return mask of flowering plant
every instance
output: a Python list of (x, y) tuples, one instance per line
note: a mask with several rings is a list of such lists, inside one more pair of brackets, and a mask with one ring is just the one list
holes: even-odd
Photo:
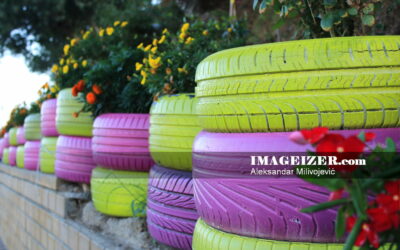
[(47, 83), (46, 83), (38, 90), (39, 98), (37, 102), (39, 104), (40, 102), (40, 104), (49, 99), (52, 99), (57, 97), (59, 91), (59, 87), (56, 85), (50, 85)]
[(137, 47), (145, 52), (145, 56), (142, 61), (138, 61), (135, 66), (137, 73), (141, 79), (140, 83), (146, 86), (149, 92), (156, 97), (162, 94), (169, 94), (181, 92), (194, 92), (195, 82), (195, 74), (196, 68), (199, 62), (212, 53), (225, 49), (240, 46), (245, 44), (245, 37), (246, 33), (243, 21), (230, 22), (227, 18), (219, 20), (216, 19), (207, 21), (197, 20), (190, 23), (188, 22), (183, 24), (180, 30), (176, 35), (171, 34), (166, 28), (158, 38), (154, 39), (151, 44), (140, 43)]
[(304, 212), (309, 213), (337, 207), (336, 234), (338, 238), (344, 237), (345, 231), (349, 232), (344, 249), (352, 249), (353, 245), (366, 249), (377, 248), (382, 245), (390, 245), (390, 250), (394, 245), (398, 249), (400, 245), (400, 201), (400, 158), (393, 140), (389, 138), (386, 139), (386, 145), (378, 145), (374, 148), (370, 148), (366, 143), (374, 140), (375, 134), (368, 132), (364, 132), (346, 138), (340, 134), (330, 133), (327, 128), (315, 128), (311, 130), (303, 130), (292, 134), (291, 139), (298, 143), (305, 144), (309, 143), (315, 147), (317, 156), (336, 156), (338, 160), (349, 159), (356, 159), (362, 156), (366, 157), (366, 165), (361, 167), (351, 166), (325, 166), (329, 168), (334, 168), (337, 172), (335, 177), (330, 179), (300, 176), (307, 181), (317, 185), (325, 187), (332, 191), (328, 201), (301, 210)]

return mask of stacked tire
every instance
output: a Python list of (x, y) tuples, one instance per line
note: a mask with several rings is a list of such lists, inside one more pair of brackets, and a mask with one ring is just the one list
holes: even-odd
[(149, 151), (148, 143), (149, 131), (149, 114), (125, 114), (113, 113), (100, 115), (95, 119), (93, 127), (93, 138), (92, 149), (94, 162), (98, 166), (93, 171), (91, 181), (91, 185), (92, 199), (96, 210), (104, 214), (120, 217), (144, 217), (146, 214), (146, 205), (149, 170), (153, 163)]
[(3, 159), (3, 154), (5, 146), (4, 141), (4, 137), (2, 138), (0, 138), (0, 161), (4, 160)]
[(24, 133), (26, 142), (24, 148), (24, 168), (30, 170), (38, 170), (39, 159), (40, 141), (42, 136), (41, 133), (41, 119), (40, 112), (36, 114), (31, 114), (26, 117), (24, 123)]
[(160, 242), (175, 248), (184, 249), (191, 249), (192, 245), (192, 239), (195, 223), (198, 217), (194, 204), (192, 182), (192, 148), (195, 137), (200, 131), (195, 111), (197, 100), (192, 94), (181, 94), (179, 95), (165, 96), (154, 102), (151, 109), (150, 124), (150, 137), (149, 139), (151, 155), (156, 163), (150, 171), (150, 175), (147, 205), (147, 221), (148, 229), (153, 238)]
[(18, 143), (16, 158), (16, 166), (20, 168), (24, 168), (24, 158), (25, 144), (26, 142), (24, 128), (22, 127), (18, 127), (17, 132), (17, 145)]
[(9, 145), (10, 143), (9, 152), (9, 165), (14, 166), (16, 166), (17, 152), (18, 143), (17, 142), (17, 132), (18, 128), (16, 127), (14, 127), (9, 130)]
[(53, 174), (55, 171), (56, 149), (58, 134), (59, 136), (56, 126), (56, 119), (57, 99), (50, 99), (42, 102), (41, 113), (41, 130), (42, 136), (39, 155), (39, 167), (41, 172)]
[(9, 142), (9, 132), (6, 132), (4, 135), (3, 140), (3, 144), (2, 159), (2, 163), (7, 164), (9, 164), (9, 145), (10, 147)]
[(197, 111), (201, 127), (205, 130), (197, 136), (194, 146), (193, 161), (194, 189), (196, 207), (201, 218), (196, 225), (193, 243), (193, 249), (227, 249), (233, 246), (244, 246), (248, 249), (295, 249), (299, 248), (316, 249), (324, 248), (341, 249), (341, 239), (335, 239), (335, 210), (328, 210), (311, 214), (300, 213), (300, 209), (328, 200), (329, 191), (298, 178), (254, 176), (250, 174), (249, 155), (304, 153), (311, 148), (295, 144), (289, 140), (290, 131), (325, 126), (344, 136), (357, 134), (366, 129), (376, 134), (376, 139), (370, 144), (384, 143), (388, 136), (399, 142), (400, 108), (400, 69), (399, 36), (379, 37), (352, 37), (308, 40), (251, 46), (222, 51), (208, 57), (199, 64), (196, 74), (196, 96), (199, 100)]
[[(92, 156), (92, 126), (93, 122), (90, 113), (86, 112), (80, 112), (84, 104), (79, 102), (78, 97), (73, 97), (70, 87), (59, 92), (56, 104), (56, 128), (59, 135), (56, 146), (55, 173), (57, 177), (68, 181), (80, 183), (90, 183), (91, 173), (95, 166)], [(47, 139), (46, 148), (50, 153), (54, 145), (54, 140)], [(49, 128), (49, 134), (55, 135), (51, 122), (46, 123), (46, 128)], [(49, 158), (51, 163), (51, 152), (47, 157), (43, 156), (43, 164), (46, 165), (45, 160)], [(45, 166), (43, 170), (51, 172), (51, 167)], [(48, 106), (54, 105), (54, 102)]]

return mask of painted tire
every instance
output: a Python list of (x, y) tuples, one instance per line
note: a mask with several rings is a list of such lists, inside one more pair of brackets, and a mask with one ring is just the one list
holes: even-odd
[(2, 163), (3, 162), (5, 164), (9, 164), (9, 148), (7, 147), (3, 149)]
[(24, 145), (26, 141), (25, 136), (25, 134), (24, 127), (18, 127), (17, 132), (17, 144), (20, 145)]
[(2, 160), (4, 148), (5, 148), (4, 143), (4, 138), (0, 138), (0, 160)]
[(9, 165), (14, 166), (16, 166), (17, 151), (17, 147), (15, 146), (10, 146), (9, 149)]
[(148, 229), (152, 237), (162, 243), (180, 249), (191, 249), (193, 232), (196, 221), (198, 217), (195, 207), (193, 196), (192, 181), (192, 173), (164, 168), (156, 165), (151, 168), (150, 175), (148, 195), (147, 206), (147, 221)]
[(236, 235), (220, 231), (206, 224), (203, 220), (199, 219), (196, 225), (193, 237), (193, 250), (207, 250), (211, 249), (216, 250), (223, 250), (227, 249), (232, 250), (240, 250), (244, 249), (249, 250), (287, 250), (299, 250), (297, 249), (318, 250), (322, 249), (329, 250), (339, 250), (343, 249), (343, 245), (339, 244), (335, 244), (300, 242), (278, 241), (247, 237)]
[(176, 169), (190, 171), (192, 167), (191, 155), (194, 138), (201, 130), (197, 122), (197, 117), (195, 114), (195, 108), (198, 100), (193, 95), (187, 94), (178, 95), (164, 96), (152, 105), (150, 113), (150, 139), (149, 137), (150, 150), (153, 160), (159, 165)]
[(14, 127), (9, 130), (9, 144), (12, 146), (16, 146), (18, 145), (17, 140), (17, 132), (18, 128), (16, 127)]
[(148, 172), (119, 171), (97, 167), (93, 171), (91, 181), (91, 187), (92, 199), (96, 210), (104, 214), (121, 217), (144, 217), (146, 214), (146, 203), (148, 179)]
[(379, 37), (351, 37), (307, 40), (256, 45), (222, 51), (209, 56), (199, 64), (196, 74), (197, 85), (196, 95), (199, 99), (197, 110), (200, 126), (208, 131), (217, 132), (275, 132), (290, 131), (321, 126), (337, 129), (380, 128), (400, 126), (399, 114), (400, 90), (400, 55), (398, 51), (400, 36), (383, 36)]
[[(205, 222), (213, 227), (226, 232), (252, 237), (289, 241), (316, 242), (336, 242), (334, 225), (336, 213), (333, 209), (311, 214), (302, 213), (298, 210), (328, 200), (329, 194), (328, 190), (306, 182), (299, 178), (280, 176), (281, 177), (251, 175), (250, 155), (260, 155), (271, 152), (277, 155), (279, 151), (285, 153), (306, 152), (309, 147), (296, 144), (288, 139), (290, 133), (286, 132), (274, 133), (262, 133), (230, 134), (201, 132), (197, 137), (194, 144), (193, 163), (194, 188), (196, 207), (200, 216)], [(375, 129), (367, 130), (376, 133), (376, 138), (371, 146), (377, 143), (384, 143), (387, 137), (391, 137), (400, 147), (400, 128), (392, 129)], [(361, 130), (334, 131), (343, 135), (358, 134)]]
[(71, 88), (60, 90), (57, 101), (56, 120), (56, 126), (58, 133), (62, 135), (79, 136), (83, 136), (88, 137), (92, 136), (92, 128), (93, 120), (89, 112), (85, 112), (79, 113), (79, 117), (73, 117), (73, 112), (78, 112), (83, 108), (83, 103), (79, 102), (77, 97), (73, 97), (71, 92)]
[(24, 124), (25, 139), (30, 141), (39, 140), (41, 139), (41, 130), (40, 126), (42, 125), (40, 123), (41, 117), (39, 113), (37, 114), (31, 114), (26, 117), (24, 123)]
[(150, 155), (148, 139), (149, 135), (149, 114), (103, 114), (95, 119), (93, 127), (93, 139), (92, 143), (93, 157), (96, 164), (105, 167), (118, 170), (143, 171), (148, 171), (153, 164), (153, 161)]
[(72, 182), (85, 183), (90, 183), (91, 170), (95, 168), (95, 164), (93, 160), (91, 147), (92, 141), (90, 137), (85, 137), (65, 136), (63, 135), (58, 137), (56, 149), (56, 153), (55, 170), (56, 176), (62, 179), (67, 180)]
[(40, 141), (28, 141), (25, 143), (24, 160), (24, 168), (30, 170), (37, 170), (38, 168), (38, 164), (40, 145)]
[(57, 141), (58, 137), (45, 137), (41, 139), (41, 144), (39, 156), (39, 167), (41, 172), (48, 173), (54, 173), (55, 171), (56, 150)]
[(6, 132), (4, 135), (3, 140), (4, 138), (3, 144), (4, 142), (4, 147), (9, 147), (10, 146), (9, 141), (9, 132)]
[(18, 146), (17, 149), (16, 162), (16, 166), (20, 168), (24, 168), (24, 155), (25, 147), (23, 146)]
[(59, 135), (57, 130), (56, 127), (56, 117), (57, 99), (51, 99), (44, 101), (41, 108), (41, 131), (43, 136), (48, 137), (55, 137)]

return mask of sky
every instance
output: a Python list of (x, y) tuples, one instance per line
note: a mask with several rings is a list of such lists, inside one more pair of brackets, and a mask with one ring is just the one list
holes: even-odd
[(50, 81), (50, 78), (48, 74), (41, 74), (30, 72), (22, 56), (16, 56), (6, 53), (0, 60), (0, 78), (1, 76), (0, 85), (0, 127), (4, 126), (8, 120), (11, 110), (16, 106), (24, 102), (30, 103), (38, 98), (38, 91), (43, 84)]

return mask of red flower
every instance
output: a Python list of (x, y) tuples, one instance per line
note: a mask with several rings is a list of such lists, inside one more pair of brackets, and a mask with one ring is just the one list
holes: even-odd
[(375, 133), (371, 132), (366, 132), (365, 135), (365, 141), (368, 142), (373, 140), (373, 138), (374, 140), (376, 136)]
[(99, 95), (103, 92), (102, 91), (101, 87), (96, 84), (95, 83), (92, 87), (92, 91), (97, 95)]
[(390, 181), (385, 183), (385, 186), (386, 194), (381, 194), (377, 195), (376, 200), (379, 206), (385, 209), (390, 213), (397, 214), (398, 217), (398, 213), (400, 210), (400, 180), (395, 180), (397, 181)]
[(305, 140), (311, 144), (314, 144), (318, 142), (326, 136), (329, 130), (328, 128), (324, 127), (317, 127), (310, 130), (302, 130), (300, 131), (303, 136)]
[(86, 100), (88, 104), (94, 104), (96, 101), (96, 97), (94, 93), (93, 92), (89, 92), (86, 96)]
[(72, 87), (71, 93), (72, 91), (72, 96), (76, 97), (78, 95), (78, 91), (75, 85), (74, 87)]
[(77, 84), (75, 85), (78, 91), (78, 92), (82, 92), (84, 90), (85, 82), (84, 80), (79, 80)]
[(339, 189), (330, 193), (328, 201), (332, 201), (337, 200), (341, 198), (342, 198), (342, 197), (344, 190), (342, 187), (341, 189)]
[[(375, 231), (369, 223), (363, 223), (361, 227), (361, 230), (356, 239), (355, 244), (355, 245), (360, 247), (360, 246), (364, 245), (367, 240), (368, 240), (371, 245), (375, 248), (379, 248), (379, 240), (377, 232)], [(346, 225), (346, 229), (349, 233), (350, 232), (354, 226), (357, 219), (353, 216), (347, 218)]]
[(385, 209), (381, 207), (376, 207), (378, 208), (368, 208), (367, 213), (371, 222), (372, 226), (375, 231), (380, 232), (386, 231), (392, 228), (392, 219)]

